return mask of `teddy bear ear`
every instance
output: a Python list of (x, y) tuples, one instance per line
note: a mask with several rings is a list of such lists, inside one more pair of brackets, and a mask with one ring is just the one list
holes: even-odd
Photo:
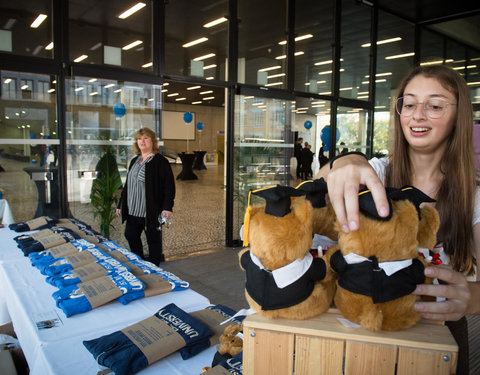
[(328, 192), (327, 182), (322, 178), (319, 179), (306, 181), (297, 186), (296, 189), (303, 192), (306, 195), (305, 198), (310, 201), (310, 202), (314, 208), (321, 208), (326, 206), (326, 201), (325, 197)]

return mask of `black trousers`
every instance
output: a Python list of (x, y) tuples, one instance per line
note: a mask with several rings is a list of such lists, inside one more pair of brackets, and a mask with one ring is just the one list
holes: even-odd
[[(162, 250), (162, 238), (161, 231), (155, 227), (149, 228), (145, 228), (145, 218), (128, 215), (125, 228), (125, 237), (129, 244), (131, 251), (139, 256), (143, 259), (147, 260), (157, 265), (165, 260)], [(149, 256), (145, 257), (143, 250), (143, 245), (141, 239), (141, 233), (145, 230), (149, 252)]]
[(297, 162), (296, 173), (296, 177), (299, 178), (301, 177), (302, 169), (302, 159), (300, 157), (296, 157)]

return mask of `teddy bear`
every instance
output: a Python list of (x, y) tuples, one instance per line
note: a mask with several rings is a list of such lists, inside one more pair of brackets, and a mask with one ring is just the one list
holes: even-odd
[(305, 197), (312, 204), (313, 210), (312, 225), (313, 235), (311, 251), (314, 256), (322, 256), (329, 248), (338, 242), (338, 232), (335, 226), (336, 217), (332, 206), (326, 199), (328, 189), (326, 181), (322, 178), (318, 179), (305, 181), (298, 185), (295, 189), (305, 192)]
[(225, 328), (224, 332), (219, 339), (220, 343), (218, 351), (222, 356), (228, 355), (232, 357), (236, 355), (242, 351), (243, 347), (243, 339), (238, 334), (242, 332), (242, 325), (234, 324), (230, 324)]
[[(333, 296), (334, 282), (326, 277), (326, 266), (323, 258), (315, 258), (309, 253), (312, 241), (313, 211), (312, 203), (303, 196), (306, 192), (287, 186), (279, 185), (250, 192), (244, 223), (244, 246), (251, 246), (239, 253), (240, 266), (246, 273), (245, 293), (248, 304), (253, 310), (267, 318), (307, 319), (325, 312), (330, 307)], [(250, 206), (251, 194), (265, 199), (265, 204)], [(326, 285), (322, 284), (324, 280), (328, 280)]]
[(378, 216), (370, 190), (363, 189), (359, 194), (360, 223), (358, 231), (340, 232), (338, 245), (331, 248), (326, 257), (327, 264), (338, 274), (337, 287), (333, 302), (345, 318), (372, 331), (386, 330), (390, 331), (404, 329), (415, 325), (420, 319), (420, 314), (414, 310), (414, 304), (421, 297), (411, 294), (418, 284), (425, 283), (424, 268), (428, 263), (418, 254), (419, 238), (425, 246), (433, 247), (439, 224), (438, 212), (431, 206), (420, 207), (421, 202), (436, 202), (413, 186), (406, 186), (400, 189), (386, 188), (391, 213), (385, 218)]
[(219, 337), (219, 343), (217, 351), (214, 356), (212, 363), (212, 367), (214, 367), (223, 361), (233, 357), (242, 352), (243, 348), (243, 328), (242, 324), (233, 323), (228, 325), (223, 332)]

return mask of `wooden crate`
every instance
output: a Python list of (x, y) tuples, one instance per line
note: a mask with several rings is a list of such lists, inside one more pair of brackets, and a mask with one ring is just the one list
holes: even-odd
[(416, 374), (423, 375), (430, 374), (438, 375), (455, 374), (457, 360), (458, 346), (446, 326), (434, 322), (422, 321), (410, 329), (394, 332), (381, 331), (376, 333), (360, 328), (346, 328), (336, 319), (342, 317), (338, 311), (332, 309), (318, 317), (303, 321), (279, 319), (269, 320), (257, 314), (247, 317), (244, 321), (243, 374), (248, 375), (297, 375), (342, 374), (349, 375), (356, 374), (409, 375)]

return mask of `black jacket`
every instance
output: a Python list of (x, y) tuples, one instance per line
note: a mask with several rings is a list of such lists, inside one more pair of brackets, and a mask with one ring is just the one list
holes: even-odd
[(330, 260), (332, 269), (339, 274), (338, 286), (339, 285), (350, 292), (372, 297), (373, 303), (380, 303), (387, 302), (402, 297), (411, 293), (415, 290), (417, 284), (421, 284), (425, 281), (424, 270), (424, 264), (419, 260), (414, 258), (410, 266), (396, 272), (388, 277), (385, 271), (379, 268), (377, 258), (374, 256), (369, 257), (370, 261), (366, 261), (356, 264), (347, 264), (340, 249), (332, 255)]
[[(145, 165), (145, 184), (146, 206), (146, 227), (158, 227), (158, 216), (163, 210), (172, 211), (173, 209), (175, 194), (175, 183), (172, 171), (169, 163), (166, 158), (159, 154), (155, 154), (153, 158)], [(126, 180), (118, 206), (122, 212), (122, 224), (128, 216), (127, 189), (128, 184)], [(129, 171), (140, 156), (136, 156), (130, 163), (128, 170)]]
[(298, 304), (307, 299), (313, 292), (316, 281), (323, 280), (326, 274), (326, 265), (322, 258), (314, 258), (312, 263), (309, 269), (301, 278), (289, 285), (283, 288), (278, 288), (271, 272), (261, 269), (251, 260), (250, 251), (246, 251), (241, 257), (240, 261), (241, 265), (246, 272), (246, 289), (251, 298), (261, 306), (262, 310), (275, 310), (290, 307)]
[(299, 143), (295, 143), (294, 148), (294, 157), (298, 159), (301, 159), (302, 157), (302, 149), (303, 149), (301, 144)]

